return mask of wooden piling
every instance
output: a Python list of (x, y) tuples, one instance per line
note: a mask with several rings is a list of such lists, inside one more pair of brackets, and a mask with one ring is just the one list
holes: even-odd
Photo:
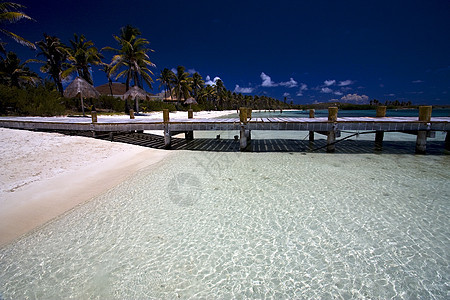
[(171, 135), (169, 125), (169, 110), (167, 109), (163, 109), (163, 122), (165, 123), (164, 126), (164, 145), (165, 149), (170, 149), (171, 147)]
[(332, 153), (335, 152), (336, 133), (334, 130), (333, 130), (332, 130), (328, 132), (327, 137), (327, 151), (328, 153)]
[(247, 124), (247, 108), (243, 107), (241, 107), (240, 110), (240, 122), (246, 124)]
[(251, 120), (252, 118), (252, 108), (247, 108), (247, 118)]
[(431, 118), (432, 110), (432, 106), (419, 106), (419, 121), (428, 122), (430, 122)]
[(129, 110), (130, 118), (131, 119), (135, 119), (134, 112), (134, 110), (132, 109)]
[(97, 123), (97, 112), (95, 111), (91, 111), (92, 124), (93, 123)]
[[(310, 142), (314, 142), (314, 131), (309, 131), (309, 140)], [(315, 109), (310, 109), (309, 112), (309, 118), (315, 118)]]
[[(333, 125), (332, 130), (327, 132), (327, 152), (330, 153), (335, 152), (336, 132), (336, 131)], [(331, 122), (335, 122), (337, 121), (338, 107), (329, 107), (328, 110), (328, 121)]]
[[(194, 138), (193, 131), (186, 131), (185, 134), (185, 139), (189, 141), (189, 140), (193, 140)], [(193, 119), (193, 109), (189, 109), (188, 112), (188, 119)]]
[(241, 126), (240, 133), (240, 151), (244, 151), (247, 150), (248, 144), (248, 136), (246, 131), (246, 126)]
[(332, 122), (336, 122), (337, 121), (338, 107), (328, 107), (328, 121)]
[(163, 121), (164, 123), (168, 123), (169, 121), (169, 110), (167, 109), (163, 109)]
[[(415, 152), (418, 154), (425, 154), (426, 152), (427, 131), (418, 131), (417, 133), (416, 146)], [(426, 122), (430, 122), (431, 118), (432, 108), (432, 106), (420, 106), (419, 109), (419, 121)]]
[[(385, 131), (376, 131), (375, 138), (375, 151), (381, 151), (383, 146), (384, 132)], [(376, 116), (377, 118), (381, 118), (386, 116), (386, 106), (377, 106), (376, 111)]]
[(385, 117), (386, 115), (386, 108), (388, 107), (384, 106), (377, 106), (376, 111), (376, 117)]

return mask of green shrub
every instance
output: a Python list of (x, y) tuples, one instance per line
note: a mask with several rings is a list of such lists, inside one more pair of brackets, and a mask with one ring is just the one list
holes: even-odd
[(64, 100), (56, 90), (50, 89), (44, 84), (41, 84), (37, 86), (30, 86), (25, 89), (21, 89), (16, 87), (0, 86), (0, 113), (4, 115), (8, 114), (17, 115), (48, 116), (60, 115), (64, 114), (65, 109)]

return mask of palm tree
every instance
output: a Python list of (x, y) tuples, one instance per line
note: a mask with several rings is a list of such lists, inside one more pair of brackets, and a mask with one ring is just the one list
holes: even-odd
[(190, 97), (189, 96), (189, 92), (191, 91), (190, 82), (191, 78), (189, 77), (189, 73), (185, 72), (185, 68), (182, 66), (178, 66), (176, 75), (173, 80), (174, 93), (177, 98), (177, 107), (178, 109), (182, 96), (185, 100)]
[(50, 36), (44, 33), (44, 39), (36, 43), (40, 50), (37, 56), (44, 56), (47, 61), (33, 60), (29, 60), (36, 62), (45, 64), (39, 69), (44, 73), (48, 73), (55, 83), (59, 92), (63, 95), (62, 77), (62, 73), (64, 69), (66, 69), (67, 65), (66, 61), (69, 55), (68, 51), (67, 46), (60, 42), (59, 38), (54, 36)]
[(215, 107), (215, 100), (217, 96), (217, 93), (215, 88), (213, 87), (215, 86), (208, 85), (202, 89), (199, 96), (202, 101), (209, 107), (209, 103), (212, 102), (212, 103)]
[(217, 96), (219, 100), (219, 108), (222, 108), (223, 104), (223, 101), (226, 96), (226, 91), (227, 91), (222, 80), (221, 79), (217, 79), (215, 82), (215, 88), (217, 95)]
[(143, 80), (151, 89), (153, 80), (150, 75), (153, 75), (152, 71), (148, 68), (156, 66), (149, 59), (148, 52), (152, 52), (154, 51), (146, 46), (150, 43), (146, 39), (138, 37), (141, 33), (137, 28), (128, 25), (120, 29), (122, 30), (120, 36), (114, 35), (114, 39), (118, 42), (119, 48), (106, 47), (102, 49), (116, 53), (112, 58), (110, 74), (117, 74), (115, 79), (125, 76), (126, 80), (126, 91), (128, 91), (130, 87), (130, 82), (133, 81), (134, 85), (143, 88)]
[(167, 100), (167, 94), (168, 92), (172, 100), (172, 83), (176, 77), (172, 70), (170, 70), (166, 68), (164, 68), (160, 73), (160, 75), (157, 80), (160, 81), (160, 85), (159, 88), (162, 88), (160, 87), (165, 86), (165, 97)]
[(102, 67), (101, 70), (105, 73), (107, 77), (110, 90), (110, 95), (113, 96), (112, 83), (111, 75), (110, 73), (111, 65), (103, 62), (101, 63)]
[(29, 84), (36, 84), (40, 79), (36, 73), (32, 71), (26, 66), (27, 62), (23, 63), (22, 64), (20, 60), (14, 52), (8, 52), (5, 58), (0, 57), (0, 84), (22, 88)]
[(85, 35), (80, 35), (74, 34), (74, 40), (70, 40), (71, 46), (68, 50), (68, 58), (70, 65), (62, 74), (62, 79), (77, 71), (79, 77), (84, 78), (89, 84), (93, 85), (92, 77), (90, 71), (93, 65), (98, 65), (102, 63), (101, 61), (102, 55), (100, 54), (92, 41), (86, 41)]
[[(22, 19), (34, 20), (24, 13), (17, 11), (19, 9), (26, 8), (23, 5), (11, 2), (6, 2), (2, 0), (0, 2), (0, 23), (1, 25), (0, 32), (16, 41), (21, 44), (30, 47), (28, 48), (36, 49), (36, 46), (31, 42), (23, 38), (12, 32), (5, 29), (3, 25), (5, 23), (15, 23)], [(0, 50), (5, 53), (4, 47), (4, 43), (0, 42)]]
[(201, 75), (197, 72), (195, 72), (192, 77), (191, 83), (192, 95), (198, 102), (198, 99), (201, 91), (204, 87), (205, 83)]

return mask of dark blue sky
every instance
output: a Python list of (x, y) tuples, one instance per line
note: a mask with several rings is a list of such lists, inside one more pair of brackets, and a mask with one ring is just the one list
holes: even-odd
[[(27, 6), (26, 12), (38, 22), (23, 21), (8, 28), (31, 41), (39, 41), (44, 33), (58, 36), (65, 44), (73, 37), (73, 33), (85, 34), (99, 49), (105, 46), (116, 46), (112, 34), (117, 34), (122, 26), (130, 24), (139, 28), (155, 50), (150, 59), (158, 66), (154, 70), (155, 76), (163, 68), (175, 68), (179, 65), (198, 72), (205, 78), (221, 77), (228, 89), (260, 95), (267, 95), (281, 99), (285, 96), (297, 103), (327, 102), (335, 98), (342, 101), (363, 102), (373, 99), (408, 101), (415, 103), (450, 104), (450, 0), (370, 1), (289, 1), (285, 0), (273, 1), (145, 1), (81, 0), (77, 1), (15, 0)], [(8, 40), (10, 50), (18, 51), (22, 59), (34, 57), (35, 53)], [(106, 83), (105, 74), (94, 68), (94, 85)], [(157, 92), (159, 83), (155, 82), (153, 92)]]

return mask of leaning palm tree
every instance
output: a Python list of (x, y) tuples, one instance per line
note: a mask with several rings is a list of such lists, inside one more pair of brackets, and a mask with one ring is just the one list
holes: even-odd
[(5, 58), (0, 58), (0, 84), (22, 88), (30, 84), (35, 84), (41, 80), (36, 73), (32, 71), (26, 66), (27, 62), (23, 63), (22, 64), (20, 60), (14, 52), (8, 52)]
[(155, 64), (150, 61), (148, 53), (154, 51), (148, 47), (149, 41), (143, 38), (137, 37), (142, 33), (136, 28), (129, 25), (123, 28), (122, 27), (120, 36), (114, 35), (114, 39), (118, 42), (119, 48), (106, 47), (101, 50), (111, 51), (115, 53), (112, 59), (111, 65), (110, 74), (117, 74), (115, 80), (121, 77), (125, 77), (126, 81), (126, 91), (129, 91), (131, 81), (133, 83), (142, 89), (144, 81), (151, 89), (153, 80), (150, 75), (154, 75), (153, 74), (149, 67), (155, 67)]
[(82, 78), (92, 85), (93, 82), (90, 70), (91, 70), (92, 66), (101, 64), (102, 53), (100, 54), (92, 41), (87, 41), (84, 35), (80, 35), (74, 34), (74, 39), (70, 41), (71, 46), (68, 50), (68, 54), (69, 67), (62, 73), (62, 77), (65, 78), (71, 74), (76, 72), (78, 76)]
[(159, 88), (165, 86), (165, 91), (164, 89), (165, 95), (165, 99), (168, 99), (167, 94), (169, 94), (172, 100), (172, 82), (174, 81), (175, 75), (171, 69), (170, 71), (167, 67), (160, 72), (160, 76), (156, 79), (161, 82)]
[(62, 43), (58, 38), (54, 36), (50, 36), (44, 33), (44, 39), (36, 43), (40, 50), (37, 56), (42, 56), (46, 59), (45, 61), (37, 60), (29, 60), (35, 62), (42, 63), (43, 65), (40, 70), (44, 73), (48, 73), (55, 83), (59, 92), (63, 95), (62, 76), (62, 72), (66, 69), (67, 65), (66, 61), (69, 55), (68, 51), (67, 46)]
[[(16, 41), (21, 44), (30, 47), (28, 48), (36, 49), (36, 46), (31, 42), (8, 30), (4, 28), (4, 23), (14, 23), (22, 19), (34, 20), (24, 13), (16, 10), (19, 10), (25, 8), (23, 5), (11, 2), (6, 2), (2, 0), (0, 2), (0, 32)], [(0, 49), (3, 53), (5, 52), (3, 44), (0, 39)]]
[(190, 82), (191, 78), (189, 77), (189, 73), (185, 72), (185, 68), (182, 66), (178, 66), (176, 75), (173, 80), (173, 85), (174, 89), (173, 91), (177, 99), (177, 107), (178, 109), (182, 96), (185, 100), (190, 97), (189, 96), (189, 92), (191, 91)]

